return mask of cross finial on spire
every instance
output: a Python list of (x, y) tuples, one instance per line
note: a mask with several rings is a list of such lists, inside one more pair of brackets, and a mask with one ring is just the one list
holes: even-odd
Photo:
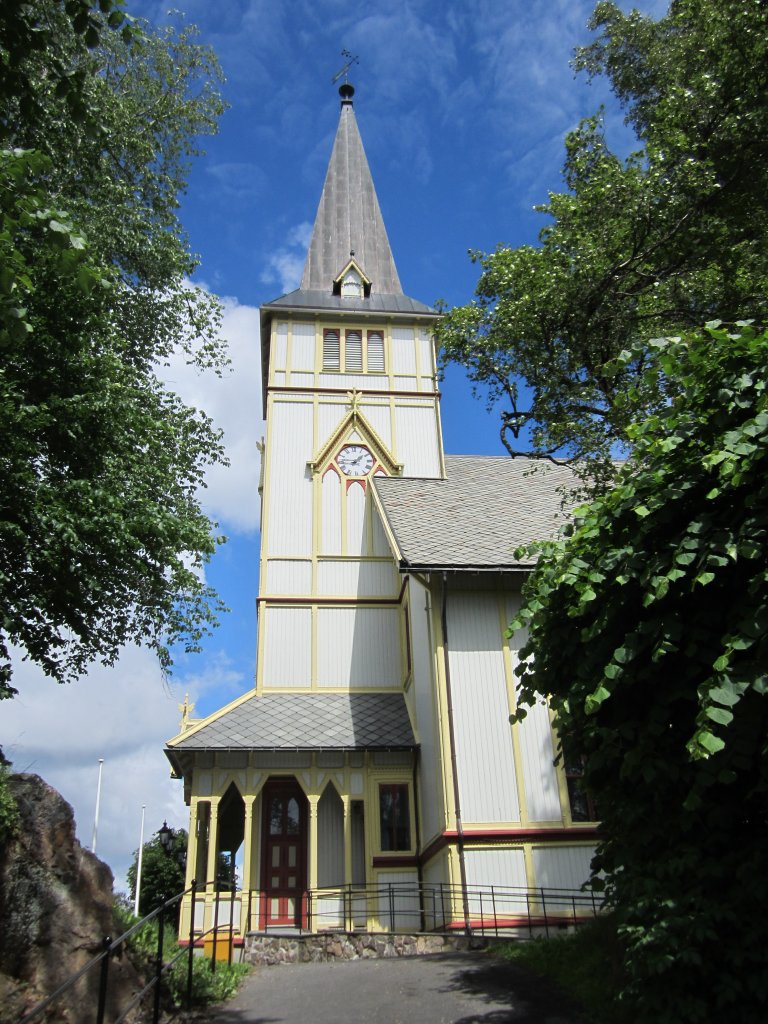
[(342, 99), (342, 107), (352, 104), (352, 98), (354, 94), (354, 87), (348, 82), (348, 74), (352, 65), (359, 62), (358, 56), (354, 55), (348, 50), (344, 49), (341, 54), (345, 59), (345, 63), (341, 69), (334, 75), (331, 81), (334, 85), (343, 75), (344, 81), (339, 88), (339, 93)]

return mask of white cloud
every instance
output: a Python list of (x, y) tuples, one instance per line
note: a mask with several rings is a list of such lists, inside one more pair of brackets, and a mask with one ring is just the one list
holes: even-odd
[(278, 284), (283, 295), (299, 287), (312, 230), (312, 225), (308, 222), (303, 222), (288, 231), (285, 245), (273, 253), (269, 258), (260, 279), (265, 284)]
[(264, 191), (267, 184), (267, 179), (263, 170), (256, 164), (244, 162), (225, 162), (213, 164), (208, 163), (205, 167), (206, 173), (214, 179), (216, 187), (212, 194), (229, 202), (234, 201), (240, 203), (255, 199)]
[(96, 854), (110, 865), (116, 878), (116, 889), (126, 891), (125, 874), (138, 847), (142, 804), (146, 805), (145, 842), (166, 820), (171, 827), (188, 827), (188, 812), (184, 806), (182, 782), (170, 779), (170, 766), (162, 751), (166, 741), (178, 732), (180, 717), (178, 707), (184, 692), (180, 681), (169, 685), (163, 678), (152, 652), (129, 646), (113, 668), (96, 667), (74, 684), (59, 686), (30, 664), (15, 658), (14, 682), (20, 694), (3, 704), (1, 744), (15, 771), (39, 774), (73, 806), (79, 841), (90, 850), (94, 823), (99, 758), (104, 758)]
[(223, 305), (222, 337), (227, 340), (230, 364), (220, 379), (209, 372), (203, 373), (186, 364), (182, 356), (173, 359), (162, 375), (167, 384), (189, 405), (202, 410), (224, 431), (224, 444), (231, 465), (210, 467), (206, 475), (207, 486), (201, 493), (201, 501), (206, 512), (219, 522), (224, 531), (252, 532), (258, 529), (260, 516), (258, 489), (260, 458), (256, 443), (264, 431), (262, 412), (260, 319), (258, 309), (226, 297), (221, 300)]

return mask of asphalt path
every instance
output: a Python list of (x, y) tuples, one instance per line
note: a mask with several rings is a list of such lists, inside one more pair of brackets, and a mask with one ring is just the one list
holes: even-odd
[(580, 1024), (580, 1017), (544, 982), (515, 966), (482, 953), (459, 953), (427, 956), (271, 966), (254, 969), (235, 998), (210, 1013), (209, 1024), (348, 1024), (508, 1024)]

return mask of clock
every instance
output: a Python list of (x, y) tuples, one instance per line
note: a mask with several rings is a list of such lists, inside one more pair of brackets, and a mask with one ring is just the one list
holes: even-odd
[(373, 468), (374, 460), (372, 454), (364, 446), (354, 444), (343, 447), (339, 453), (336, 460), (339, 467), (347, 476), (356, 477), (364, 476)]

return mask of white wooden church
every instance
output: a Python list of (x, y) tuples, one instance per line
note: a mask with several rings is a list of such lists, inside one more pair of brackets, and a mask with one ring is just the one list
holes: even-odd
[[(560, 523), (561, 488), (571, 471), (550, 465), (533, 473), (525, 460), (443, 454), (433, 329), (438, 314), (402, 291), (355, 117), (352, 86), (343, 85), (340, 119), (299, 289), (261, 307), (266, 432), (261, 486), (262, 524), (258, 601), (258, 650), (255, 688), (202, 721), (185, 716), (166, 752), (191, 810), (186, 883), (198, 882), (193, 924), (198, 933), (210, 927), (217, 899), (221, 921), (233, 920), (237, 934), (274, 929), (418, 930), (479, 927), (493, 914), (495, 926), (512, 926), (554, 890), (577, 890), (588, 877), (597, 828), (575, 772), (555, 762), (556, 742), (544, 703), (518, 724), (509, 724), (515, 705), (515, 664), (523, 637), (505, 638), (529, 564), (514, 559), (517, 546), (553, 533)], [(234, 897), (219, 865), (236, 854), (240, 864)], [(190, 899), (182, 911), (181, 936), (190, 929)]]

